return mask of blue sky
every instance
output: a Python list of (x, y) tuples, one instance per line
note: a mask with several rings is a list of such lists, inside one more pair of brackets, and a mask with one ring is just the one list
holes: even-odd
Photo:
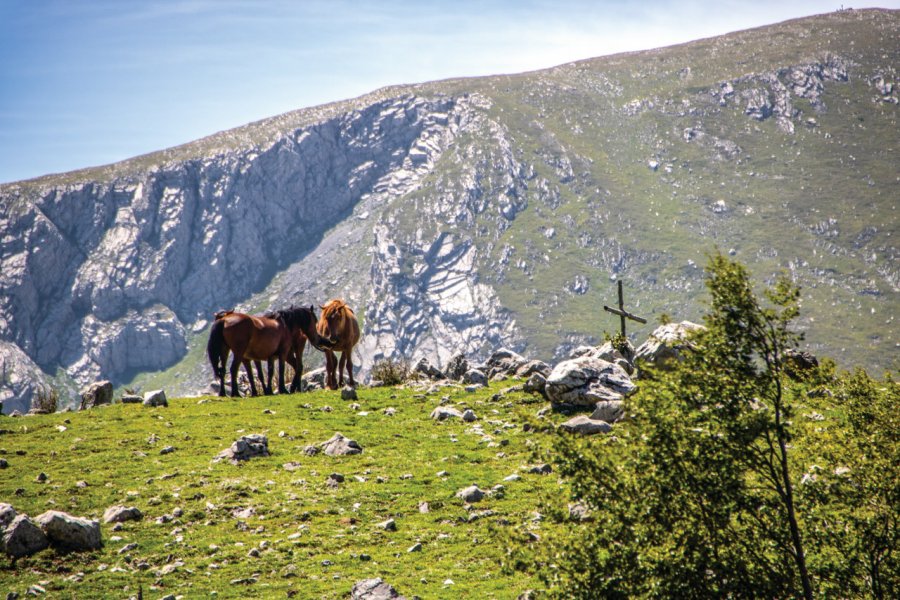
[[(521, 72), (612, 53), (658, 47), (838, 9), (842, 4), (818, 0), (718, 0), (617, 2), (609, 0), (462, 0), (429, 2), (425, 0), (270, 0), (0, 0), (0, 183), (113, 162), (171, 146), (294, 109), (354, 97), (383, 86), (465, 76)], [(900, 8), (900, 0), (881, 2), (887, 8)]]

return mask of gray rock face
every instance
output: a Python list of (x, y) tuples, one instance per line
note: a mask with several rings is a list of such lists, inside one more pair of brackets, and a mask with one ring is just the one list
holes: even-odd
[(74, 551), (84, 551), (100, 549), (102, 545), (100, 525), (97, 521), (75, 517), (64, 512), (51, 510), (36, 517), (35, 521), (41, 528), (52, 545), (62, 549)]
[(426, 357), (422, 357), (416, 364), (413, 369), (414, 372), (433, 380), (437, 380), (444, 379), (445, 377), (444, 373), (439, 369), (432, 365)]
[(619, 400), (635, 391), (636, 387), (623, 369), (618, 365), (587, 356), (561, 362), (555, 367), (546, 381), (545, 392), (548, 399), (555, 405), (584, 406), (593, 407), (598, 401)]
[(523, 386), (523, 390), (528, 393), (537, 393), (543, 395), (545, 394), (546, 382), (545, 376), (537, 372), (532, 374)]
[(598, 402), (595, 409), (590, 418), (594, 420), (604, 421), (611, 424), (619, 421), (624, 418), (624, 411), (623, 402), (612, 400)]
[(363, 450), (359, 443), (346, 437), (339, 433), (335, 433), (330, 439), (320, 445), (323, 452), (327, 455), (332, 456), (361, 454)]
[(449, 361), (446, 367), (446, 373), (448, 378), (459, 382), (469, 370), (469, 363), (464, 354), (455, 354)]
[(361, 580), (352, 587), (350, 600), (405, 600), (405, 596), (400, 595), (393, 587), (385, 582), (380, 578)]
[(484, 386), (488, 386), (488, 379), (484, 372), (478, 369), (470, 369), (465, 372), (462, 378), (462, 382), (465, 384)]
[(103, 520), (104, 523), (113, 523), (124, 522), (132, 520), (141, 520), (143, 516), (142, 512), (135, 507), (111, 506), (104, 511)]
[(96, 407), (102, 405), (111, 404), (113, 399), (113, 386), (110, 381), (106, 380), (93, 383), (85, 388), (81, 392), (81, 402), (80, 407), (82, 410)]
[(13, 558), (17, 558), (33, 554), (48, 547), (50, 543), (44, 531), (26, 515), (20, 514), (13, 518), (4, 531), (0, 540), (4, 552)]
[(456, 408), (444, 406), (438, 406), (431, 412), (430, 418), (440, 421), (452, 418), (463, 418), (463, 413)]
[(475, 485), (470, 486), (460, 490), (456, 493), (456, 497), (461, 499), (467, 503), (473, 503), (481, 501), (485, 497), (485, 493)]
[(0, 503), (0, 532), (6, 528), (18, 514), (12, 506), (12, 505), (5, 503)]
[(507, 348), (500, 348), (489, 357), (485, 364), (487, 368), (486, 374), (490, 380), (497, 376), (510, 377), (518, 376), (519, 369), (524, 367), (530, 362), (526, 358)]
[(637, 348), (635, 355), (635, 362), (645, 361), (658, 366), (664, 366), (666, 362), (679, 359), (683, 350), (690, 347), (688, 340), (690, 333), (704, 329), (704, 326), (687, 321), (679, 323), (670, 323), (659, 327), (650, 335), (646, 341)]

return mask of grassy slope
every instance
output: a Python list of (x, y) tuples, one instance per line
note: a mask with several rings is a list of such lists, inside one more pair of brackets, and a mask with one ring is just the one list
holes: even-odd
[[(509, 598), (537, 584), (526, 576), (500, 574), (498, 561), (505, 551), (496, 529), (532, 527), (539, 494), (557, 487), (557, 477), (529, 474), (519, 470), (530, 461), (530, 440), (520, 424), (540, 407), (528, 396), (515, 392), (496, 402), (489, 398), (508, 382), (474, 394), (451, 388), (426, 396), (407, 389), (360, 389), (359, 410), (354, 410), (334, 392), (242, 399), (173, 399), (167, 409), (118, 404), (83, 412), (0, 420), (0, 447), (10, 466), (0, 478), (0, 498), (33, 517), (51, 508), (99, 519), (110, 505), (135, 505), (146, 514), (142, 522), (127, 522), (119, 533), (103, 523), (103, 551), (59, 556), (49, 549), (11, 566), (8, 559), (0, 559), (0, 589), (23, 592), (38, 581), (55, 597), (126, 597), (142, 586), (146, 598), (172, 593), (192, 597), (282, 597), (291, 590), (302, 598), (345, 598), (355, 581), (379, 575), (408, 596), (437, 597)], [(266, 433), (272, 455), (237, 466), (210, 460), (243, 433)], [(437, 423), (428, 416), (444, 394), (454, 403), (474, 409), (485, 432), (501, 447), (487, 442), (464, 422)], [(454, 492), (473, 483), (485, 489), (504, 482), (506, 495), (484, 499), (474, 510), (493, 510), (495, 515), (467, 523), (467, 512)], [(326, 440), (338, 431), (363, 445), (362, 455), (345, 457), (305, 456), (303, 447)], [(336, 491), (325, 487), (325, 479), (334, 471), (347, 477)], [(167, 524), (155, 524), (156, 518), (180, 507), (185, 515)], [(385, 532), (376, 525), (389, 517), (397, 520), (397, 532)], [(253, 507), (256, 514), (239, 520), (232, 510)], [(185, 563), (170, 574), (158, 575), (160, 569), (179, 560)], [(248, 557), (249, 550), (267, 542), (259, 558)], [(136, 550), (119, 556), (118, 549), (134, 541)], [(230, 581), (256, 576), (257, 583), (236, 585)], [(521, 481), (503, 482), (504, 476), (520, 471)], [(292, 473), (281, 466), (293, 460), (301, 465)], [(417, 505), (427, 500), (431, 511), (422, 515)], [(46, 484), (34, 481), (40, 471), (50, 476)], [(406, 552), (417, 541), (423, 545), (422, 552)], [(387, 406), (398, 409), (394, 417), (382, 414)], [(175, 452), (161, 456), (161, 447), (174, 446)], [(135, 569), (146, 560), (149, 570)]]

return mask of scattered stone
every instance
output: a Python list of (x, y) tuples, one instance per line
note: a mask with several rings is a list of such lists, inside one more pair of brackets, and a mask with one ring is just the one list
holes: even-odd
[(477, 392), (479, 388), (484, 386), (476, 385), (468, 385), (464, 387), (464, 391), (468, 393), (473, 393)]
[(9, 464), (7, 460), (5, 459), (0, 458), (0, 469), (4, 469), (8, 468)]
[(620, 421), (624, 418), (624, 406), (622, 401), (609, 400), (605, 401), (601, 401), (597, 403), (595, 409), (590, 418), (594, 420), (604, 421), (611, 424)]
[(462, 418), (464, 414), (454, 407), (437, 406), (432, 412), (430, 416), (433, 420), (443, 421), (449, 418)]
[(317, 455), (320, 451), (319, 447), (315, 445), (306, 445), (303, 450), (304, 454), (308, 456), (313, 456)]
[(36, 476), (35, 481), (39, 483), (44, 483), (48, 480), (48, 476), (43, 471)]
[(35, 522), (41, 527), (51, 544), (55, 547), (67, 550), (79, 551), (100, 549), (102, 545), (100, 525), (98, 521), (75, 517), (60, 511), (50, 510), (36, 517)]
[(528, 473), (541, 475), (549, 474), (553, 471), (551, 465), (544, 463), (544, 464), (533, 466), (528, 469)]
[(395, 520), (391, 518), (378, 524), (378, 527), (386, 531), (397, 531), (397, 526)]
[(341, 392), (341, 399), (346, 401), (349, 400), (357, 400), (358, 398), (356, 389), (350, 386), (345, 386)]
[(106, 523), (113, 523), (124, 522), (132, 520), (140, 520), (144, 517), (140, 510), (135, 507), (127, 507), (115, 505), (115, 506), (108, 507), (104, 513), (103, 520)]
[(669, 361), (679, 360), (683, 351), (692, 347), (689, 341), (690, 335), (706, 328), (700, 325), (687, 321), (679, 323), (670, 323), (659, 327), (635, 350), (635, 362), (644, 361), (651, 363), (659, 367), (664, 367)]
[(473, 485), (460, 490), (456, 493), (456, 497), (461, 499), (467, 503), (472, 503), (481, 501), (485, 497), (485, 493), (475, 485)]
[(107, 380), (103, 380), (91, 384), (85, 388), (80, 393), (81, 397), (80, 410), (90, 409), (102, 405), (111, 404), (113, 397), (113, 386), (111, 382)]
[(320, 445), (322, 450), (325, 454), (330, 456), (347, 455), (353, 455), (362, 453), (363, 449), (357, 442), (346, 437), (339, 433), (335, 433), (330, 439)]
[(479, 419), (474, 412), (470, 409), (466, 409), (461, 416), (462, 420), (466, 422), (473, 422)]
[(138, 544), (133, 542), (127, 544), (118, 550), (116, 553), (120, 555), (125, 554), (134, 550), (138, 547)]
[(553, 405), (582, 406), (593, 407), (598, 401), (609, 400), (620, 400), (637, 389), (626, 372), (618, 365), (588, 355), (564, 361), (555, 366), (547, 380), (545, 390), (546, 395)]
[(462, 381), (465, 384), (480, 386), (488, 386), (488, 378), (484, 372), (478, 369), (470, 369), (463, 374)]
[(521, 476), (517, 474), (512, 474), (504, 478), (504, 481), (509, 482), (517, 481), (521, 480)]
[(579, 503), (569, 504), (568, 510), (570, 519), (583, 522), (592, 520), (593, 517), (590, 509), (583, 504)]
[(138, 395), (128, 394), (124, 394), (121, 399), (121, 403), (126, 404), (139, 404), (143, 402), (143, 397)]
[(163, 455), (170, 454), (168, 453), (172, 453), (177, 449), (173, 446), (166, 446), (160, 450), (160, 454)]
[(583, 415), (579, 415), (559, 425), (564, 431), (586, 435), (601, 433), (607, 433), (612, 430), (612, 426), (608, 423), (604, 421), (595, 420)]
[(383, 410), (383, 414), (386, 416), (394, 416), (397, 412), (395, 408), (393, 407), (388, 407)]
[(419, 503), (418, 508), (419, 512), (423, 514), (425, 514), (429, 512), (430, 511), (430, 507), (428, 502), (424, 501)]
[(328, 477), (326, 481), (326, 485), (330, 487), (335, 488), (341, 483), (345, 482), (345, 478), (342, 474), (336, 473), (331, 473)]
[(407, 553), (420, 552), (422, 549), (422, 544), (417, 542), (412, 546), (407, 549)]
[(231, 447), (221, 452), (213, 461), (218, 462), (224, 459), (228, 460), (233, 464), (237, 464), (241, 461), (260, 456), (269, 456), (267, 435), (259, 434), (251, 434), (240, 438), (232, 443)]
[(293, 461), (290, 462), (286, 463), (285, 463), (281, 466), (286, 470), (287, 470), (291, 472), (298, 470), (301, 466), (301, 464), (297, 462)]
[(18, 513), (13, 507), (13, 506), (7, 503), (0, 503), (0, 533), (14, 520)]
[(380, 578), (361, 580), (352, 587), (350, 600), (405, 600), (405, 597), (400, 595), (392, 586), (386, 583)]
[(165, 392), (162, 390), (153, 390), (144, 394), (143, 401), (143, 406), (154, 407), (161, 407), (159, 406), (167, 407), (168, 404)]

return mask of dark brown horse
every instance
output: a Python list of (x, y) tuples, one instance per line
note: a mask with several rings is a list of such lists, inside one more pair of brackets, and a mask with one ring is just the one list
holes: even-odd
[[(254, 316), (224, 310), (221, 317), (213, 323), (207, 347), (207, 353), (214, 372), (220, 381), (220, 395), (225, 396), (224, 375), (229, 351), (235, 355), (230, 370), (231, 374), (232, 396), (240, 396), (236, 380), (240, 365), (244, 364), (249, 376), (252, 396), (257, 394), (249, 360), (259, 361), (277, 358), (279, 362), (279, 393), (287, 393), (284, 383), (284, 362), (289, 359), (293, 346), (294, 336), (299, 330), (312, 339), (314, 344), (318, 344), (315, 315), (309, 308), (292, 308), (276, 311), (263, 316)], [(272, 370), (270, 365), (269, 382), (271, 387)], [(261, 366), (257, 364), (258, 370), (262, 380)]]
[[(316, 328), (325, 350), (326, 358), (327, 388), (336, 389), (343, 386), (343, 372), (346, 367), (350, 386), (355, 386), (351, 355), (352, 350), (359, 340), (360, 336), (359, 326), (354, 313), (342, 299), (333, 299), (321, 307), (322, 312)], [(335, 350), (341, 353), (339, 366), (335, 355)], [(335, 381), (335, 369), (338, 365), (338, 381)]]

